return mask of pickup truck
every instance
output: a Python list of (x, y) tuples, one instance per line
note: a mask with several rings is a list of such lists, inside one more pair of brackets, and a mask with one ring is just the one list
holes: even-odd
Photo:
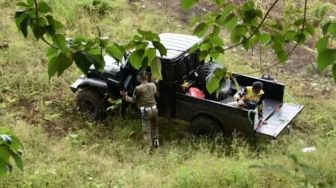
[[(193, 134), (200, 135), (213, 136), (219, 132), (229, 133), (234, 131), (250, 135), (261, 134), (276, 138), (301, 111), (304, 106), (297, 104), (284, 103), (285, 85), (281, 83), (246, 75), (234, 74), (235, 84), (229, 79), (223, 79), (217, 95), (209, 94), (206, 90), (205, 84), (206, 80), (216, 67), (221, 66), (215, 62), (210, 62), (200, 61), (197, 52), (189, 52), (194, 45), (202, 42), (202, 39), (194, 36), (174, 33), (164, 33), (159, 35), (161, 42), (167, 49), (167, 55), (163, 56), (157, 53), (162, 63), (162, 77), (164, 78), (157, 83), (159, 94), (157, 102), (160, 117), (180, 119), (189, 122), (189, 131)], [(90, 118), (98, 120), (106, 117), (106, 110), (109, 104), (107, 98), (120, 99), (119, 91), (123, 89), (127, 90), (131, 95), (135, 87), (139, 82), (137, 78), (139, 71), (133, 68), (126, 57), (122, 62), (118, 62), (110, 56), (104, 56), (105, 66), (104, 71), (99, 71), (92, 67), (86, 75), (82, 76), (71, 85), (72, 92), (77, 93), (76, 97), (78, 108), (89, 113)], [(240, 88), (251, 85), (255, 81), (259, 81), (263, 83), (263, 89), (265, 93), (263, 116), (267, 124), (259, 125), (255, 120), (256, 112), (253, 110), (249, 110), (233, 107), (227, 104), (234, 100), (233, 95), (238, 91), (237, 84)], [(190, 82), (192, 87), (198, 88), (204, 92), (205, 97), (201, 98), (190, 95), (181, 85), (186, 82)], [(124, 100), (121, 111), (124, 115), (127, 105)]]

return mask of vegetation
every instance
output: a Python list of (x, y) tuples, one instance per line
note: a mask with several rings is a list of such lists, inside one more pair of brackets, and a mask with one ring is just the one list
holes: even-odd
[(21, 157), (22, 150), (22, 145), (18, 139), (12, 132), (7, 129), (1, 127), (0, 132), (0, 139), (1, 137), (0, 144), (0, 154), (1, 152), (0, 159), (0, 176), (4, 175), (7, 172), (11, 172), (13, 167), (11, 163), (10, 164), (10, 159), (13, 159), (18, 167), (22, 170), (23, 170), (23, 163)]
[[(334, 187), (336, 183), (334, 166), (336, 159), (336, 131), (334, 127), (336, 120), (335, 113), (336, 109), (335, 88), (330, 72), (322, 74), (311, 70), (305, 61), (282, 65), (279, 69), (278, 79), (286, 83), (288, 92), (300, 103), (306, 106), (293, 125), (293, 134), (283, 134), (278, 140), (271, 141), (265, 137), (247, 138), (236, 135), (230, 137), (218, 136), (214, 141), (205, 139), (195, 139), (185, 133), (186, 122), (160, 119), (160, 133), (164, 142), (161, 148), (149, 156), (143, 148), (140, 123), (136, 115), (129, 114), (127, 120), (123, 120), (118, 117), (110, 117), (106, 121), (98, 123), (89, 121), (76, 111), (73, 96), (68, 86), (73, 81), (82, 73), (72, 66), (61, 76), (50, 81), (46, 71), (48, 64), (46, 57), (47, 49), (45, 44), (36, 42), (31, 35), (26, 41), (20, 36), (13, 20), (13, 12), (18, 1), (0, 0), (2, 21), (0, 23), (0, 43), (8, 42), (8, 48), (0, 48), (0, 126), (10, 128), (21, 140), (25, 147), (23, 158), (25, 166), (24, 171), (13, 170), (12, 174), (0, 178), (0, 187), (175, 187)], [(53, 16), (65, 24), (65, 35), (71, 37), (81, 34), (92, 37), (97, 36), (97, 25), (103, 35), (109, 35), (117, 42), (126, 43), (130, 37), (137, 33), (136, 28), (158, 32), (175, 32), (190, 33), (191, 29), (163, 12), (157, 7), (130, 5), (124, 0), (108, 1), (108, 8), (103, 15), (97, 11), (88, 11), (87, 6), (94, 6), (91, 1), (83, 1), (49, 0), (48, 2), (53, 9)], [(256, 69), (259, 65), (259, 58), (239, 49), (227, 52), (225, 56), (218, 56), (219, 60), (234, 72), (252, 72), (257, 76)], [(318, 1), (310, 1), (308, 8), (309, 12), (319, 11), (315, 8), (329, 6), (331, 10), (335, 10), (335, 4), (323, 4)], [(274, 57), (268, 54), (269, 50), (263, 49), (262, 60), (268, 62), (273, 61)], [(305, 153), (301, 149), (315, 145), (316, 151)], [(293, 66), (304, 62), (304, 67), (295, 72)], [(270, 73), (277, 74), (277, 70), (270, 69)], [(79, 7), (66, 9), (63, 7)]]

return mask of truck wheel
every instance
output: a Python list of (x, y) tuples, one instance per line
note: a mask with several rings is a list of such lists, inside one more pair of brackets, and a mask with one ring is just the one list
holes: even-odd
[(76, 99), (77, 107), (78, 105), (80, 111), (87, 113), (90, 119), (95, 120), (101, 120), (105, 119), (107, 115), (106, 111), (107, 105), (104, 95), (100, 92), (93, 89), (87, 88), (81, 88), (77, 93)]
[(193, 118), (189, 126), (189, 132), (194, 135), (199, 136), (215, 137), (217, 134), (218, 133), (222, 131), (220, 124), (214, 119), (210, 117), (204, 116), (198, 116), (194, 118)]

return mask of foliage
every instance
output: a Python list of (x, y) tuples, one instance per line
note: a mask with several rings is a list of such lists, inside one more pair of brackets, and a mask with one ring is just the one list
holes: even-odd
[[(253, 49), (254, 46), (261, 44), (262, 46), (271, 47), (275, 53), (280, 63), (285, 63), (288, 57), (299, 44), (303, 44), (309, 36), (315, 36), (315, 29), (306, 18), (307, 4), (307, 0), (305, 0), (304, 13), (302, 18), (291, 19), (291, 22), (284, 22), (279, 19), (266, 20), (270, 12), (279, 0), (274, 1), (265, 14), (263, 12), (261, 8), (257, 7), (253, 1), (247, 1), (240, 6), (234, 5), (232, 3), (222, 0), (213, 0), (218, 7), (202, 18), (193, 20), (196, 25), (194, 30), (194, 34), (205, 39), (201, 44), (195, 46), (193, 50), (200, 50), (200, 58), (204, 59), (207, 57), (218, 58), (219, 54), (224, 54), (225, 51), (241, 45), (247, 50)], [(318, 66), (321, 71), (327, 67), (332, 65), (333, 75), (336, 79), (336, 52), (334, 48), (328, 48), (328, 40), (333, 40), (336, 34), (335, 23), (332, 21), (325, 24), (322, 28), (324, 36), (320, 40), (318, 47)], [(221, 35), (222, 30), (230, 31), (232, 46), (225, 47)], [(181, 0), (182, 8), (189, 9), (199, 1), (197, 0)], [(285, 45), (294, 42), (296, 45), (288, 54), (285, 50)], [(326, 14), (327, 9), (323, 8), (321, 10), (317, 10), (315, 14), (317, 14), (321, 17)]]
[[(99, 37), (92, 39), (88, 39), (84, 37), (76, 37), (72, 40), (67, 40), (65, 36), (59, 32), (63, 25), (51, 16), (52, 9), (47, 3), (42, 1), (37, 4), (37, 0), (27, 0), (27, 2), (20, 2), (16, 5), (20, 7), (20, 10), (16, 12), (15, 19), (17, 27), (26, 39), (28, 35), (28, 27), (30, 27), (36, 39), (41, 39), (49, 45), (48, 56), (49, 63), (48, 70), (49, 77), (55, 76), (56, 72), (59, 76), (75, 62), (78, 68), (85, 74), (86, 74), (91, 66), (93, 66), (99, 70), (103, 69), (105, 63), (103, 57), (105, 53), (115, 58), (117, 61), (122, 62), (125, 57), (130, 56), (130, 61), (133, 67), (137, 69), (141, 68), (150, 67), (154, 77), (158, 79), (162, 79), (161, 72), (161, 62), (156, 56), (156, 49), (163, 57), (167, 52), (165, 48), (161, 43), (157, 34), (149, 31), (138, 30), (138, 34), (134, 36), (132, 40), (125, 45), (121, 45), (116, 43), (109, 44), (108, 38), (102, 37), (99, 35), (101, 34), (98, 27)], [(53, 43), (51, 44), (45, 39), (45, 35), (51, 38)]]
[[(199, 37), (203, 37), (203, 42), (193, 47), (191, 51), (200, 53), (199, 57), (202, 61), (208, 57), (216, 59), (227, 50), (241, 45), (247, 50), (253, 49), (258, 44), (263, 46), (272, 48), (278, 58), (279, 62), (275, 64), (283, 63), (287, 61), (288, 57), (298, 45), (303, 43), (307, 39), (309, 35), (315, 36), (315, 29), (306, 19), (307, 0), (305, 0), (304, 13), (303, 17), (295, 19), (291, 23), (285, 24), (279, 20), (273, 20), (267, 21), (267, 17), (279, 0), (275, 0), (266, 13), (252, 1), (247, 1), (240, 6), (221, 0), (214, 0), (217, 8), (203, 17), (193, 20), (196, 25), (193, 34)], [(15, 19), (18, 28), (26, 38), (28, 34), (28, 28), (30, 26), (36, 39), (41, 39), (49, 44), (44, 37), (45, 34), (51, 38), (53, 42), (48, 52), (49, 65), (48, 70), (49, 77), (55, 76), (56, 72), (59, 76), (75, 62), (78, 68), (85, 74), (92, 65), (98, 70), (104, 68), (104, 59), (103, 57), (105, 53), (122, 62), (125, 57), (129, 56), (130, 62), (134, 68), (138, 69), (150, 66), (155, 77), (162, 80), (161, 71), (161, 62), (156, 56), (156, 50), (158, 50), (161, 56), (166, 55), (166, 48), (160, 43), (160, 39), (157, 34), (150, 31), (145, 31), (138, 29), (138, 33), (126, 45), (122, 45), (115, 43), (109, 44), (107, 38), (98, 37), (94, 39), (87, 39), (83, 37), (75, 37), (72, 43), (68, 43), (64, 35), (58, 31), (64, 26), (52, 17), (50, 6), (43, 1), (39, 3), (35, 0), (27, 0), (27, 3), (21, 2), (16, 5), (23, 8), (16, 12)], [(332, 48), (328, 48), (328, 43), (322, 38), (319, 43), (318, 48), (319, 55), (318, 62), (318, 66), (320, 70), (324, 70), (327, 66), (332, 66), (333, 75), (336, 77), (336, 65), (334, 65), (336, 60), (336, 51)], [(207, 81), (207, 89), (211, 93), (217, 89), (221, 79), (217, 75)], [(328, 22), (323, 28), (324, 39), (335, 35), (334, 22)], [(226, 47), (221, 35), (223, 29), (230, 32), (232, 46)], [(181, 0), (181, 5), (183, 9), (188, 9), (198, 2), (198, 0)], [(285, 44), (295, 42), (294, 47), (288, 54), (285, 49)], [(93, 1), (91, 5), (98, 6), (104, 3), (100, 1)], [(227, 78), (229, 72), (225, 70), (225, 74), (219, 74)], [(99, 27), (98, 30), (100, 36)]]
[(0, 176), (2, 176), (8, 172), (12, 172), (13, 166), (10, 161), (10, 158), (14, 160), (17, 167), (21, 170), (23, 170), (23, 164), (21, 156), (22, 154), (22, 145), (17, 137), (8, 129), (4, 128), (0, 128)]
[(107, 11), (111, 11), (113, 7), (111, 5), (110, 1), (106, 0), (87, 0), (83, 5), (84, 9), (88, 11), (90, 13), (95, 13), (95, 12), (102, 16), (106, 15), (109, 12)]

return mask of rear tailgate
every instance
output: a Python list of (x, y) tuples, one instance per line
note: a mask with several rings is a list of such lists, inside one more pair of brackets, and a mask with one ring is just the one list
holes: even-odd
[(265, 135), (275, 137), (277, 137), (281, 132), (298, 114), (302, 110), (303, 106), (295, 104), (284, 103), (281, 107), (274, 112), (267, 120), (267, 124), (262, 125), (256, 128), (255, 132)]

